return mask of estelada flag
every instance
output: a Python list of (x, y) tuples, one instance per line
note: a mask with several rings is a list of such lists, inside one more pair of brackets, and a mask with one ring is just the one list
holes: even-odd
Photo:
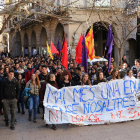
[(47, 47), (47, 51), (49, 54), (52, 60), (53, 60), (53, 57), (51, 51), (49, 47), (48, 42), (46, 42)]
[(59, 54), (58, 50), (56, 48), (52, 42), (51, 40), (51, 53)]
[(83, 37), (82, 32), (78, 43), (75, 49), (76, 51), (75, 62), (79, 64), (81, 64), (82, 56), (82, 46), (83, 48), (82, 43)]
[(93, 60), (95, 56), (94, 44), (93, 31), (92, 27), (91, 26), (90, 30), (87, 35), (85, 39), (86, 41), (86, 43), (88, 55), (89, 60)]
[(61, 53), (62, 51), (62, 64), (67, 70), (68, 66), (68, 53), (67, 42), (66, 35), (65, 33), (65, 38), (62, 50)]

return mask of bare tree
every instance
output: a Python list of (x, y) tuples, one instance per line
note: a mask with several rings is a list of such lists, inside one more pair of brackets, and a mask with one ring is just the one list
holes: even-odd
[[(3, 23), (2, 27), (0, 31), (0, 35), (4, 30), (8, 22), (11, 18), (20, 17), (22, 21), (26, 19), (30, 20), (35, 20), (39, 22), (43, 22), (39, 19), (31, 19), (29, 15), (40, 15), (52, 17), (68, 21), (78, 22), (79, 26), (75, 32), (76, 33), (80, 26), (86, 22), (88, 22), (91, 16), (93, 11), (97, 11), (96, 12), (103, 26), (108, 30), (108, 29), (107, 25), (103, 22), (105, 18), (108, 20), (112, 27), (116, 25), (119, 25), (122, 29), (123, 38), (120, 39), (116, 33), (113, 38), (115, 46), (117, 47), (119, 51), (121, 65), (122, 63), (122, 50), (124, 46), (125, 43), (132, 32), (140, 26), (140, 24), (136, 25), (132, 29), (128, 27), (132, 25), (130, 24), (133, 19), (137, 18), (137, 14), (139, 14), (139, 2), (131, 0), (112, 0), (113, 2), (109, 4), (107, 8), (113, 13), (113, 17), (111, 18), (104, 14), (104, 16), (101, 16), (101, 11), (104, 9), (103, 4), (107, 2), (109, 0), (87, 0), (87, 4), (88, 6), (77, 4), (80, 0), (73, 0), (70, 2), (66, 2), (66, 0), (59, 1), (55, 0), (18, 0), (20, 1), (16, 1), (4, 4), (4, 9), (1, 9), (0, 14), (1, 16), (6, 15), (6, 18)], [(78, 20), (71, 18), (68, 12), (70, 8), (72, 8), (73, 7), (78, 10), (81, 9), (86, 9), (90, 10), (90, 15), (87, 15), (87, 18), (84, 20)], [(38, 8), (39, 10), (38, 11), (34, 11), (30, 9), (29, 5), (31, 5), (31, 4), (37, 7), (40, 7)], [(120, 15), (116, 14), (116, 10), (119, 14)], [(123, 4), (125, 5), (121, 7), (122, 3)], [(118, 17), (123, 17), (120, 19)], [(98, 4), (98, 6), (95, 5)], [(42, 5), (44, 4), (45, 6)], [(45, 12), (42, 11), (44, 10)]]

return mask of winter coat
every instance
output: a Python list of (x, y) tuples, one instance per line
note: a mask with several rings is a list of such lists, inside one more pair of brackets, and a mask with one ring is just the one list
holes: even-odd
[(26, 69), (25, 72), (25, 83), (26, 83), (30, 80), (32, 75), (35, 71), (35, 68), (30, 68), (32, 69)]
[(43, 75), (42, 72), (39, 76), (39, 79), (41, 83), (45, 82), (45, 81), (47, 77), (47, 75)]
[(81, 81), (81, 85), (90, 85), (92, 84), (88, 81), (86, 81), (86, 82), (82, 84), (82, 83)]
[(21, 97), (23, 101), (25, 97), (26, 98), (25, 105), (26, 109), (28, 109), (30, 105), (30, 97), (31, 95), (29, 91), (32, 89), (30, 88), (25, 88), (23, 91)]
[(60, 84), (60, 88), (71, 86), (75, 86), (75, 84), (73, 80), (69, 81), (69, 83), (65, 83), (65, 81), (63, 79)]
[(22, 92), (24, 91), (25, 87), (25, 81), (23, 79), (20, 81), (19, 90), (20, 92), (18, 93), (20, 93), (18, 102), (19, 101), (20, 102), (24, 101), (22, 99)]
[(46, 84), (48, 83), (45, 82), (41, 84), (41, 89), (40, 87), (39, 95), (40, 101), (43, 101), (44, 99), (45, 92), (46, 88)]
[(10, 99), (17, 99), (18, 101), (19, 95), (19, 85), (17, 79), (15, 77), (10, 81), (7, 76), (3, 81), (2, 83), (1, 90), (1, 97), (2, 101), (4, 99), (12, 100)]
[[(39, 93), (40, 101), (43, 101), (44, 99), (45, 92), (46, 90), (46, 86), (47, 82), (43, 82), (45, 83), (42, 83), (41, 88)], [(58, 89), (59, 89), (56, 81), (49, 81), (48, 84), (49, 84)]]
[[(0, 75), (0, 95), (1, 95), (1, 91), (2, 89), (1, 90), (2, 85), (3, 77), (4, 79), (3, 75)], [(1, 101), (1, 96), (0, 97), (0, 103)]]
[(102, 82), (106, 82), (106, 80), (104, 79), (100, 80), (99, 79), (99, 83), (97, 80), (95, 80), (93, 85), (96, 85)]
[(26, 88), (31, 88), (31, 92), (30, 90), (32, 96), (33, 95), (39, 95), (39, 91), (40, 87), (38, 87), (36, 83), (33, 85), (31, 84), (31, 80), (29, 80), (26, 85)]

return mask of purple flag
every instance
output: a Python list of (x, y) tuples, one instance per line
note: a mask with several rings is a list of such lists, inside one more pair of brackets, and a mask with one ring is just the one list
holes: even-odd
[(82, 52), (82, 57), (81, 66), (84, 66), (85, 72), (88, 73), (88, 56), (87, 49), (85, 41), (85, 36), (83, 34), (82, 47), (83, 45)]
[(108, 64), (108, 72), (109, 72), (111, 64), (111, 55), (113, 47), (113, 36), (112, 32), (111, 25), (109, 25), (108, 37), (107, 38), (106, 46), (109, 47), (108, 50), (107, 54)]
[(61, 47), (60, 38), (59, 36), (58, 41), (57, 48), (59, 52), (59, 54), (57, 56), (59, 59), (61, 55)]

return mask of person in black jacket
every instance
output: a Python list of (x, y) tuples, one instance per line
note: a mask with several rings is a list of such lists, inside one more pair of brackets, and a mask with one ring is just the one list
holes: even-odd
[(63, 75), (64, 77), (61, 82), (60, 84), (60, 88), (65, 87), (71, 86), (75, 86), (74, 81), (73, 81), (70, 73), (67, 69), (66, 71), (64, 71)]
[(104, 79), (104, 75), (103, 72), (99, 72), (97, 76), (97, 80), (94, 81), (93, 85), (96, 85), (102, 82), (106, 82), (106, 79)]
[(86, 85), (90, 85), (91, 87), (91, 82), (89, 78), (89, 76), (86, 72), (82, 77), (81, 85), (83, 86)]
[[(44, 83), (48, 76), (47, 67), (46, 65), (43, 65), (41, 69), (42, 73), (41, 71), (41, 74), (39, 74), (39, 78), (41, 86), (43, 83)], [(43, 105), (39, 100), (38, 113), (39, 114), (40, 114), (40, 110), (39, 107), (43, 108), (44, 109)]]
[(22, 79), (22, 75), (20, 72), (20, 75), (19, 73), (17, 77), (19, 85), (19, 92), (20, 90), (19, 94), (20, 92), (19, 98), (17, 104), (18, 109), (18, 113), (20, 113), (20, 102), (21, 104), (22, 110), (22, 114), (25, 114), (24, 107), (24, 103), (22, 97), (22, 93), (25, 87), (25, 82), (23, 78)]
[(3, 103), (4, 113), (5, 118), (6, 126), (9, 126), (9, 121), (8, 117), (9, 109), (10, 107), (11, 119), (11, 127), (10, 127), (13, 131), (15, 128), (14, 124), (15, 118), (15, 113), (17, 101), (19, 97), (19, 85), (17, 80), (14, 76), (14, 69), (10, 69), (9, 72), (8, 77), (5, 78), (2, 83), (1, 90), (1, 98)]
[[(0, 90), (1, 92), (1, 87), (4, 76), (4, 72), (3, 74), (4, 70), (3, 68), (0, 68)], [(3, 106), (3, 105), (1, 101), (1, 96), (0, 99), (0, 114), (3, 115), (3, 110), (2, 112)]]
[(44, 83), (48, 75), (47, 70), (47, 66), (43, 65), (42, 67), (42, 71), (40, 75), (39, 74), (39, 79), (42, 85), (43, 81)]
[(59, 88), (60, 88), (61, 85), (60, 84), (62, 77), (62, 69), (59, 67), (58, 66), (55, 76), (56, 74), (56, 81)]
[[(47, 79), (46, 80), (41, 86), (40, 92), (39, 95), (41, 101), (43, 104), (46, 87), (47, 82), (48, 83), (54, 87), (58, 89), (59, 88), (57, 84), (55, 75), (53, 74), (49, 74)], [(54, 130), (56, 130), (56, 126), (53, 124), (52, 123), (51, 128)], [(43, 120), (44, 118), (44, 108), (43, 110)], [(45, 125), (48, 126), (48, 124)], [(44, 106), (43, 105), (43, 107), (44, 107)]]

